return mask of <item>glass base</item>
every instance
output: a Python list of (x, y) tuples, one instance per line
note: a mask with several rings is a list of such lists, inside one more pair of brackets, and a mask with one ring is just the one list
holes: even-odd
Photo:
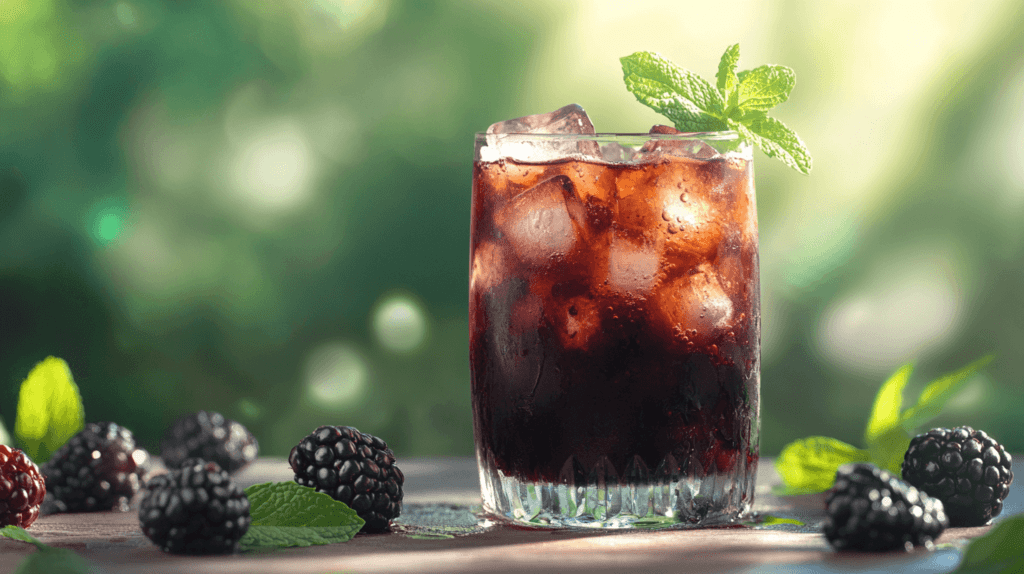
[(569, 480), (558, 483), (525, 481), (505, 474), (483, 460), (479, 460), (479, 468), (484, 512), (495, 520), (542, 528), (694, 528), (735, 523), (749, 514), (752, 506), (757, 459), (748, 464), (737, 463), (732, 472), (700, 472), (687, 476), (658, 473), (638, 480), (621, 481), (609, 462), (601, 461), (589, 473), (586, 482)]

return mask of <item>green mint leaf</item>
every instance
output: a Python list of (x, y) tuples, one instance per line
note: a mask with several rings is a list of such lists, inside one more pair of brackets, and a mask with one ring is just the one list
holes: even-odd
[(352, 538), (361, 526), (343, 525), (329, 527), (254, 525), (253, 523), (240, 541), (239, 546), (240, 551), (258, 551), (289, 547), (304, 547), (345, 542)]
[(887, 470), (896, 476), (901, 476), (903, 462), (905, 453), (912, 438), (902, 426), (896, 426), (879, 435), (868, 447), (872, 463), (881, 468)]
[(737, 131), (742, 140), (758, 146), (767, 155), (778, 159), (804, 174), (810, 173), (812, 161), (806, 146), (796, 133), (777, 120), (768, 117), (765, 112), (774, 106), (787, 100), (795, 84), (795, 74), (789, 67), (767, 65), (736, 73), (740, 45), (735, 44), (726, 49), (719, 64), (716, 87), (691, 72), (679, 67), (657, 54), (649, 52), (638, 52), (620, 59), (627, 88), (639, 101), (672, 120), (678, 130), (689, 132), (731, 130)]
[(453, 539), (456, 537), (452, 534), (440, 533), (414, 533), (412, 534), (406, 534), (405, 537), (410, 539), (431, 540)]
[(365, 521), (353, 510), (344, 503), (333, 499), (328, 495), (293, 482), (274, 482), (253, 485), (245, 489), (245, 493), (250, 502), (250, 513), (252, 521), (249, 529), (240, 541), (240, 550), (265, 550), (274, 548), (328, 544), (349, 541), (362, 527)]
[(784, 487), (777, 493), (784, 494), (805, 494), (825, 491), (833, 485), (837, 469), (845, 463), (871, 460), (869, 452), (858, 448), (833, 438), (818, 436), (813, 436), (787, 444), (775, 461), (775, 468), (782, 478)]
[(96, 566), (70, 550), (65, 549), (49, 548), (29, 555), (21, 562), (13, 574), (97, 574), (101, 572)]
[(733, 104), (731, 98), (739, 81), (736, 74), (736, 69), (739, 57), (739, 44), (735, 44), (726, 49), (720, 61), (718, 71), (716, 76), (717, 82), (717, 87), (723, 98), (731, 108)]
[(1019, 514), (1000, 521), (986, 534), (971, 541), (964, 552), (961, 562), (953, 574), (971, 574), (1017, 572), (1024, 572), (1024, 555), (1021, 551), (1024, 546), (1024, 515)]
[(913, 364), (907, 364), (900, 368), (885, 382), (877, 393), (870, 417), (865, 432), (864, 441), (869, 447), (877, 441), (881, 436), (900, 424), (902, 405), (902, 394), (913, 368)]
[(48, 549), (52, 548), (40, 541), (31, 535), (24, 529), (20, 527), (11, 525), (7, 525), (0, 529), (0, 535), (15, 540), (30, 543), (41, 549)]
[(51, 574), (55, 573), (68, 574), (95, 574), (100, 571), (91, 563), (69, 550), (52, 547), (43, 543), (31, 535), (27, 531), (20, 527), (10, 525), (0, 528), (0, 536), (32, 544), (37, 547), (38, 551), (26, 557), (18, 566), (13, 574)]
[(779, 517), (772, 515), (763, 515), (756, 524), (759, 526), (772, 526), (784, 524), (788, 524), (800, 526), (804, 526), (806, 523), (794, 518)]
[(25, 452), (33, 461), (44, 461), (70, 438), (84, 427), (84, 410), (79, 392), (66, 362), (56, 357), (48, 357), (35, 366), (21, 385), (15, 423), (15, 436)]
[(904, 412), (902, 416), (901, 424), (908, 432), (913, 433), (940, 413), (949, 399), (961, 389), (971, 377), (993, 360), (994, 355), (990, 354), (981, 358), (954, 372), (943, 376), (926, 386), (915, 405)]
[(787, 165), (804, 174), (808, 174), (812, 167), (812, 159), (804, 143), (797, 134), (788, 128), (781, 122), (771, 117), (755, 115), (747, 125), (739, 124), (734, 127), (744, 139), (758, 145), (766, 155), (780, 160)]
[(244, 490), (250, 504), (251, 525), (290, 527), (327, 527), (350, 526), (356, 527), (355, 533), (363, 526), (364, 522), (355, 511), (342, 502), (335, 500), (326, 494), (293, 482), (269, 482), (250, 486)]
[(721, 119), (712, 117), (704, 113), (692, 102), (667, 89), (663, 84), (635, 76), (629, 76), (624, 79), (627, 87), (635, 96), (638, 100), (671, 120), (678, 130), (692, 132), (715, 131), (725, 129), (726, 125)]
[[(651, 52), (638, 52), (620, 59), (628, 89), (636, 95), (638, 100), (662, 113), (665, 112), (647, 101), (663, 102), (662, 106), (667, 104), (669, 108), (677, 106), (684, 107), (688, 113), (701, 112), (719, 119), (724, 119), (725, 101), (719, 91), (698, 75), (677, 66), (661, 56)], [(636, 90), (643, 90), (643, 98)]]
[(737, 102), (740, 109), (766, 111), (787, 100), (795, 84), (795, 74), (792, 69), (784, 66), (770, 65), (763, 65), (744, 74), (737, 88)]

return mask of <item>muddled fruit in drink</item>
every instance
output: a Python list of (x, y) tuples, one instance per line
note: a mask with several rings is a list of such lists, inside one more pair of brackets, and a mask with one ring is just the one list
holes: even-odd
[[(500, 123), (478, 138), (478, 160), (474, 165), (470, 285), (470, 346), (475, 429), (480, 463), (519, 480), (540, 483), (585, 482), (596, 467), (624, 484), (632, 480), (653, 481), (660, 475), (678, 477), (726, 474), (756, 465), (759, 385), (759, 285), (756, 213), (750, 148), (722, 152), (699, 140), (672, 138), (676, 131), (659, 125), (630, 145), (598, 136), (578, 105), (550, 113)], [(590, 132), (571, 137), (523, 136), (501, 132), (580, 132)]]

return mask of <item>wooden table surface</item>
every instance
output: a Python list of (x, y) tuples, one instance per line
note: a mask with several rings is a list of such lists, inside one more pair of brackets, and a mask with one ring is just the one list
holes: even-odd
[[(823, 495), (778, 497), (771, 494), (771, 487), (780, 481), (769, 460), (761, 460), (754, 511), (758, 513), (800, 520), (805, 526), (790, 524), (754, 528), (742, 526), (691, 530), (592, 531), (536, 530), (483, 523), (472, 513), (481, 504), (475, 462), (472, 458), (423, 458), (398, 461), (406, 477), (404, 509), (396, 533), (358, 536), (346, 543), (269, 552), (210, 557), (186, 557), (163, 554), (140, 531), (136, 511), (49, 515), (40, 518), (28, 531), (46, 544), (72, 550), (95, 564), (100, 573), (178, 574), (187, 573), (305, 574), (399, 572), (641, 572), (846, 573), (886, 572), (943, 573), (954, 570), (965, 542), (988, 531), (992, 527), (951, 528), (940, 538), (938, 550), (888, 553), (837, 553), (830, 549), (819, 529), (823, 516)], [(261, 459), (234, 476), (241, 487), (261, 482), (292, 479), (289, 467), (284, 459)], [(0, 537), (0, 574), (13, 572), (23, 557), (36, 550), (30, 545)], [(1024, 488), (1017, 482), (1012, 487), (1001, 517), (1024, 512)], [(1019, 456), (1014, 463), (1015, 476), (1024, 477), (1024, 464)], [(452, 538), (432, 534), (466, 532)]]

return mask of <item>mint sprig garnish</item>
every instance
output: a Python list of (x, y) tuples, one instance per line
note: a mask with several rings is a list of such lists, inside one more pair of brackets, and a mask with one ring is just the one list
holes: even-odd
[(832, 487), (838, 467), (851, 462), (870, 462), (900, 477), (903, 458), (912, 437), (923, 430), (923, 426), (939, 414), (947, 403), (973, 376), (993, 359), (995, 355), (987, 355), (954, 372), (942, 376), (927, 385), (913, 406), (903, 410), (902, 394), (913, 370), (913, 364), (903, 365), (882, 385), (877, 394), (866, 427), (863, 440), (866, 448), (860, 448), (830, 437), (814, 436), (798, 440), (786, 445), (775, 461), (775, 467), (782, 478), (783, 484), (775, 490), (777, 494), (804, 494), (820, 492)]
[(739, 55), (739, 44), (728, 47), (720, 60), (715, 87), (696, 74), (674, 64), (656, 53), (640, 52), (621, 58), (626, 87), (641, 102), (670, 119), (678, 130), (689, 132), (734, 130), (745, 140), (757, 146), (768, 156), (779, 159), (805, 175), (811, 171), (812, 160), (806, 146), (797, 134), (776, 119), (767, 116), (767, 111), (787, 100), (795, 84), (795, 74), (789, 67), (765, 64), (752, 70), (736, 71)]
[(348, 541), (363, 527), (365, 521), (347, 505), (311, 488), (292, 482), (274, 482), (254, 485), (244, 489), (250, 504), (250, 515), (252, 519), (249, 529), (240, 541), (240, 550), (244, 551), (327, 544)]

